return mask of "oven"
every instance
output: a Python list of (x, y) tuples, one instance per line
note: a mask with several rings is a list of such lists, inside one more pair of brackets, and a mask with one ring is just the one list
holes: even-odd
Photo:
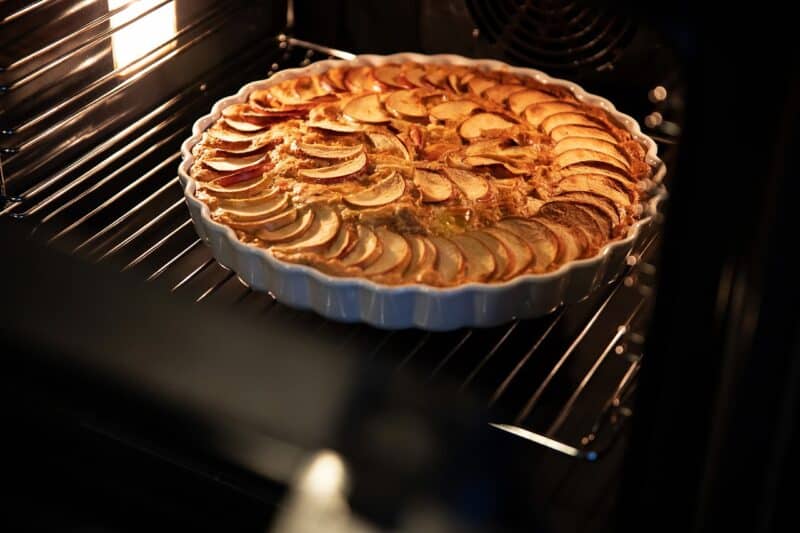
[[(7, 361), (3, 382), (9, 401), (15, 499), (10, 518), (22, 528), (121, 531), (158, 527), (226, 531), (628, 531), (647, 520), (699, 530), (734, 519), (733, 502), (749, 502), (757, 509), (741, 515), (767, 529), (778, 524), (790, 444), (797, 441), (791, 411), (797, 400), (797, 313), (777, 313), (792, 294), (772, 285), (787, 269), (769, 246), (788, 213), (789, 182), (774, 167), (710, 211), (728, 218), (746, 194), (755, 207), (727, 227), (753, 223), (735, 248), (699, 240), (693, 220), (702, 212), (697, 197), (719, 182), (696, 185), (699, 140), (684, 131), (696, 52), (691, 25), (676, 10), (660, 17), (632, 5), (551, 1), (527, 2), (463, 0), (398, 2), (41, 0), (2, 3), (0, 94), (0, 219), (3, 236), (3, 298), (0, 337)], [(565, 77), (610, 100), (641, 123), (666, 163), (670, 205), (634, 250), (618, 280), (544, 317), (452, 332), (392, 331), (330, 321), (255, 291), (215, 260), (192, 226), (175, 170), (193, 121), (246, 82), (322, 59), (407, 50), (495, 58)], [(733, 440), (763, 460), (764, 469), (749, 471), (732, 455)], [(759, 479), (747, 498), (726, 484), (738, 473)], [(788, 151), (797, 142), (775, 113), (775, 135)], [(705, 253), (705, 263), (687, 272), (685, 258), (692, 246)], [(758, 428), (764, 439), (747, 439), (747, 428)], [(748, 409), (739, 402), (756, 395)]]

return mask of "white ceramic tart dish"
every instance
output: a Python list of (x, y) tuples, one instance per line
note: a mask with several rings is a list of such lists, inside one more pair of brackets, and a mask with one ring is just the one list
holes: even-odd
[(635, 120), (617, 111), (609, 101), (587, 93), (575, 84), (526, 68), (516, 68), (494, 60), (475, 60), (452, 55), (395, 54), (388, 56), (363, 55), (349, 61), (330, 60), (279, 72), (269, 79), (246, 84), (237, 94), (218, 101), (209, 113), (194, 124), (192, 137), (183, 142), (179, 175), (195, 228), (220, 263), (238, 274), (252, 289), (270, 292), (282, 303), (340, 321), (363, 322), (385, 329), (419, 328), (433, 331), (492, 326), (518, 318), (535, 318), (582, 299), (624, 272), (626, 258), (643, 238), (666, 192), (661, 184), (665, 171), (653, 140), (642, 134)]

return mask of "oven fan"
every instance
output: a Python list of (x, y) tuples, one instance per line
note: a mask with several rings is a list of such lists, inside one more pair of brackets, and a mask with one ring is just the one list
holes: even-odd
[(575, 0), (467, 0), (466, 4), (482, 36), (497, 54), (507, 57), (514, 63), (541, 68), (549, 72), (572, 72), (586, 70), (603, 70), (612, 68), (632, 39), (634, 28), (629, 17), (620, 15), (608, 9), (587, 5)]

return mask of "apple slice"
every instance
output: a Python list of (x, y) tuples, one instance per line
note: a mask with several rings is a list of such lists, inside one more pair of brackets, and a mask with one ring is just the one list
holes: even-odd
[(429, 114), (434, 118), (445, 121), (450, 120), (460, 120), (466, 117), (476, 110), (480, 108), (480, 106), (474, 102), (466, 100), (458, 100), (441, 103), (435, 106), (430, 110)]
[(467, 82), (467, 86), (470, 91), (477, 95), (481, 95), (483, 92), (497, 84), (496, 82), (488, 78), (481, 76), (475, 76)]
[(412, 85), (416, 87), (423, 88), (429, 87), (429, 84), (424, 79), (426, 72), (425, 68), (420, 65), (412, 63), (408, 63), (403, 65), (404, 70), (403, 74), (405, 79)]
[(512, 234), (529, 247), (532, 253), (532, 261), (529, 266), (536, 273), (545, 272), (558, 257), (559, 243), (558, 235), (551, 231), (545, 226), (529, 219), (509, 218), (497, 223), (497, 228)]
[(341, 257), (343, 255), (355, 244), (356, 236), (355, 230), (350, 226), (345, 226), (344, 224), (340, 224), (340, 228), (335, 238), (321, 255), (327, 259), (333, 259)]
[(525, 271), (534, 259), (534, 256), (530, 246), (527, 245), (524, 240), (513, 233), (497, 227), (491, 227), (483, 230), (502, 243), (503, 243), (509, 254), (509, 265), (504, 275), (503, 279), (510, 279), (515, 277)]
[[(585, 235), (581, 233), (576, 234), (570, 227), (556, 222), (547, 218), (538, 216), (527, 220), (530, 226), (537, 224), (550, 232), (556, 239), (557, 244), (556, 248), (557, 252), (554, 264), (559, 265), (575, 260), (583, 256), (588, 244)], [(527, 241), (532, 248), (536, 257), (537, 269), (541, 266), (539, 259), (540, 255), (537, 251), (535, 244)]]
[(438, 65), (428, 66), (426, 73), (423, 79), (429, 84), (437, 88), (446, 90), (450, 88), (449, 86), (448, 77), (450, 73), (448, 69)]
[(617, 159), (601, 152), (587, 149), (573, 149), (560, 153), (554, 160), (562, 169), (577, 164), (603, 164), (620, 170), (627, 176), (629, 176), (629, 165), (623, 163)]
[(355, 193), (350, 194), (344, 197), (344, 201), (351, 205), (358, 207), (375, 207), (385, 205), (394, 202), (402, 196), (405, 190), (405, 181), (401, 175), (395, 171), (387, 177), (368, 188)]
[(235, 172), (247, 168), (256, 166), (264, 162), (268, 158), (268, 153), (259, 153), (250, 156), (238, 157), (223, 157), (202, 159), (202, 162), (211, 169), (220, 172)]
[(603, 175), (594, 173), (596, 174), (577, 174), (564, 177), (557, 182), (553, 191), (555, 195), (571, 192), (585, 192), (594, 194), (608, 199), (618, 205), (630, 208), (638, 195), (635, 189), (628, 189), (617, 183), (612, 179)]
[(292, 241), (283, 244), (275, 249), (285, 252), (296, 252), (319, 247), (331, 243), (337, 235), (341, 224), (338, 214), (330, 206), (323, 204), (313, 204), (310, 208), (314, 213), (312, 222), (308, 230), (298, 238)]
[(541, 122), (541, 127), (544, 132), (551, 134), (553, 130), (561, 126), (578, 126), (605, 129), (603, 123), (597, 120), (583, 112), (577, 111), (569, 111), (552, 114)]
[(437, 253), (436, 270), (440, 275), (442, 281), (446, 284), (453, 283), (463, 270), (465, 259), (459, 248), (451, 241), (443, 237), (432, 236), (428, 238), (435, 246)]
[(297, 220), (299, 211), (296, 207), (290, 207), (290, 208), (274, 215), (269, 218), (262, 221), (262, 226), (265, 230), (274, 231), (296, 221)]
[(270, 127), (270, 123), (268, 122), (260, 124), (238, 120), (230, 118), (223, 118), (224, 123), (229, 127), (240, 132), (249, 133), (261, 131)]
[(232, 200), (227, 202), (223, 201), (220, 202), (220, 210), (226, 215), (233, 219), (244, 221), (253, 220), (261, 220), (268, 219), (286, 208), (289, 203), (289, 196), (285, 193), (281, 193), (249, 198), (245, 200)]
[(410, 260), (411, 254), (410, 246), (404, 237), (385, 228), (377, 228), (375, 232), (381, 244), (382, 252), (378, 259), (370, 265), (364, 271), (364, 275), (376, 275), (385, 274), (396, 269), (402, 271), (404, 271)]
[(362, 131), (363, 127), (357, 124), (349, 123), (344, 123), (336, 121), (324, 119), (311, 121), (311, 120), (306, 123), (308, 127), (316, 128), (336, 133), (352, 133)]
[(552, 101), (533, 104), (524, 109), (524, 117), (528, 123), (535, 127), (539, 127), (543, 120), (557, 113), (566, 112), (573, 112), (579, 109), (579, 105), (568, 102), (562, 101)]
[(387, 64), (373, 68), (373, 75), (378, 81), (388, 86), (404, 89), (405, 88), (413, 88), (414, 86), (405, 78), (403, 70), (399, 65), (393, 64)]
[(492, 132), (503, 131), (515, 126), (515, 124), (498, 115), (490, 113), (481, 113), (472, 116), (463, 122), (459, 128), (460, 135), (465, 139), (469, 140), (478, 138), (488, 133)]
[(302, 213), (298, 213), (297, 217), (294, 221), (275, 230), (263, 229), (256, 232), (256, 236), (263, 241), (271, 243), (279, 243), (294, 240), (306, 233), (310, 228), (315, 217), (315, 212), (310, 209), (304, 209)]
[(362, 152), (364, 145), (344, 146), (305, 143), (299, 143), (297, 145), (301, 152), (312, 157), (327, 159), (348, 159)]
[(423, 201), (432, 203), (446, 201), (452, 196), (453, 192), (452, 183), (447, 179), (436, 173), (421, 169), (415, 169), (414, 174), (414, 182), (421, 193)]
[(274, 164), (270, 162), (268, 163), (263, 163), (259, 165), (251, 167), (229, 174), (223, 176), (219, 178), (211, 180), (217, 186), (230, 188), (237, 184), (250, 181), (262, 177), (265, 173), (274, 168)]
[(350, 68), (345, 75), (344, 80), (345, 85), (350, 92), (356, 94), (366, 92), (381, 92), (385, 87), (374, 77), (373, 68), (368, 66)]
[(591, 138), (573, 137), (569, 137), (558, 142), (553, 149), (553, 153), (557, 156), (570, 150), (580, 150), (584, 149), (602, 153), (617, 160), (626, 170), (630, 170), (630, 164), (625, 156), (618, 148), (615, 141), (614, 143), (603, 140)]
[(562, 169), (560, 173), (562, 177), (566, 177), (574, 175), (589, 174), (598, 174), (609, 178), (625, 189), (633, 192), (637, 191), (637, 186), (627, 173), (623, 173), (615, 169), (583, 164), (575, 164)]
[(369, 131), (365, 133), (377, 152), (387, 154), (393, 154), (407, 160), (412, 159), (405, 144), (394, 134), (379, 132)]
[(584, 138), (595, 139), (615, 144), (617, 143), (616, 138), (608, 132), (598, 127), (591, 127), (567, 124), (553, 128), (549, 133), (550, 135), (557, 143), (568, 138)]
[(344, 266), (351, 267), (360, 266), (368, 264), (377, 258), (382, 252), (382, 246), (375, 233), (370, 229), (365, 226), (359, 225), (356, 227), (357, 235), (355, 244), (349, 252), (345, 255), (341, 261)]
[(344, 80), (346, 69), (339, 67), (335, 67), (323, 73), (320, 78), (320, 82), (323, 86), (327, 86), (328, 90), (332, 92), (343, 92), (347, 90)]
[(607, 219), (611, 222), (612, 226), (620, 225), (621, 221), (620, 215), (616, 204), (611, 200), (606, 197), (583, 191), (575, 191), (571, 192), (565, 192), (553, 198), (553, 200), (562, 201), (568, 201), (590, 206), (602, 212)]
[(411, 252), (410, 261), (404, 273), (404, 278), (416, 282), (422, 281), (428, 274), (434, 271), (437, 258), (437, 252), (436, 248), (431, 241), (422, 236), (414, 234), (407, 234), (405, 237), (409, 244)]
[(248, 143), (264, 135), (260, 133), (244, 133), (234, 130), (224, 129), (215, 125), (214, 127), (206, 131), (206, 134), (215, 140), (225, 143), (232, 143), (237, 144)]
[(252, 152), (259, 151), (263, 152), (271, 149), (282, 141), (282, 139), (267, 135), (261, 135), (254, 138), (249, 142), (227, 143), (223, 142), (218, 144), (212, 141), (205, 144), (221, 152), (234, 156), (253, 155)]
[(308, 76), (295, 79), (293, 90), (297, 95), (300, 102), (318, 102), (321, 100), (327, 100), (330, 98), (326, 98), (331, 91), (324, 85), (320, 83), (320, 76)]
[(497, 268), (497, 264), (494, 257), (489, 249), (478, 240), (465, 234), (458, 234), (450, 238), (458, 247), (465, 257), (465, 269), (464, 274), (467, 281), (471, 281), (482, 282), (487, 280), (493, 275)]
[(484, 199), (489, 193), (490, 189), (488, 181), (481, 176), (473, 172), (454, 168), (446, 167), (444, 170), (448, 178), (460, 189), (467, 199), (474, 201)]
[(244, 197), (232, 197), (222, 196), (218, 197), (217, 202), (218, 207), (225, 209), (231, 209), (236, 210), (243, 206), (247, 206), (255, 202), (263, 202), (272, 198), (280, 197), (285, 194), (280, 189), (274, 188), (260, 190), (259, 193)]
[(506, 279), (510, 271), (514, 270), (514, 258), (510, 255), (509, 251), (504, 242), (500, 241), (493, 235), (485, 231), (473, 231), (466, 234), (466, 236), (473, 238), (479, 241), (490, 251), (493, 256), (496, 266), (492, 279)]
[(463, 162), (467, 165), (473, 167), (479, 167), (486, 166), (490, 167), (495, 166), (499, 166), (504, 168), (513, 175), (521, 175), (530, 174), (529, 170), (511, 165), (511, 164), (486, 157), (480, 156), (468, 156), (463, 159)]
[(512, 94), (526, 90), (525, 86), (517, 84), (499, 84), (485, 90), (484, 96), (490, 100), (501, 105), (505, 104), (507, 100)]
[(343, 113), (348, 117), (359, 122), (372, 123), (388, 122), (391, 118), (385, 111), (381, 102), (380, 97), (376, 94), (367, 94), (351, 99), (343, 108)]
[(528, 89), (523, 91), (513, 93), (508, 98), (508, 107), (517, 115), (521, 114), (529, 105), (558, 100), (555, 97), (545, 92), (532, 89)]
[(302, 177), (321, 182), (327, 182), (331, 180), (336, 180), (343, 179), (361, 172), (367, 166), (367, 159), (365, 154), (361, 152), (354, 158), (337, 164), (319, 168), (307, 169), (302, 169), (298, 170), (298, 175)]
[(251, 196), (265, 187), (271, 178), (260, 172), (256, 175), (253, 175), (249, 180), (240, 182), (235, 184), (230, 184), (226, 182), (221, 182), (228, 176), (210, 182), (206, 182), (201, 185), (202, 189), (210, 192), (215, 196), (222, 198), (241, 198)]
[(594, 252), (603, 244), (606, 238), (601, 227), (593, 216), (586, 212), (577, 205), (570, 202), (562, 201), (553, 201), (545, 203), (538, 212), (538, 216), (549, 219), (564, 225), (573, 230), (573, 234), (579, 237), (579, 234), (583, 234), (589, 252)]
[(412, 90), (400, 90), (392, 93), (388, 96), (384, 103), (387, 110), (395, 115), (400, 117), (405, 116), (413, 118), (421, 118), (427, 116), (427, 111), (425, 107), (422, 103), (416, 92)]

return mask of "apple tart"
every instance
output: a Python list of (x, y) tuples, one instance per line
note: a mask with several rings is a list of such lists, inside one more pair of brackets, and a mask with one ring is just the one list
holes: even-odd
[(571, 261), (596, 255), (605, 244), (625, 237), (642, 212), (643, 186), (652, 173), (644, 147), (607, 112), (578, 98), (568, 87), (543, 83), (505, 70), (454, 65), (402, 62), (371, 66), (340, 65), (317, 74), (309, 74), (251, 91), (245, 101), (226, 106), (192, 149), (194, 160), (188, 173), (196, 181), (195, 197), (207, 205), (212, 219), (233, 229), (240, 242), (265, 249), (280, 261), (307, 265), (334, 276), (358, 277), (389, 285), (418, 284), (446, 287), (471, 282), (503, 282), (525, 274), (548, 273)]

